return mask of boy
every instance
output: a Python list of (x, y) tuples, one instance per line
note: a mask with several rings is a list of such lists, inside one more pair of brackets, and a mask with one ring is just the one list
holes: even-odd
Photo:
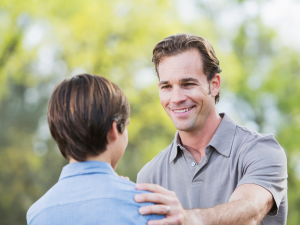
[(163, 216), (155, 215), (143, 216), (138, 213), (139, 206), (149, 205), (153, 203), (135, 203), (134, 195), (142, 192), (135, 189), (135, 184), (117, 176), (114, 171), (118, 162), (122, 156), (128, 143), (127, 126), (129, 122), (130, 108), (129, 101), (119, 87), (103, 77), (87, 74), (83, 74), (63, 81), (56, 86), (49, 101), (48, 110), (48, 121), (51, 133), (62, 154), (71, 163), (64, 167), (57, 183), (28, 210), (26, 222), (30, 225), (52, 225), (61, 224), (65, 225), (82, 224), (146, 224), (150, 220), (161, 219)]

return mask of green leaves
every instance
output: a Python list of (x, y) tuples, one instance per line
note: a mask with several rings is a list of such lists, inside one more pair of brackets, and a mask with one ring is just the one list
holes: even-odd
[(76, 74), (86, 72), (100, 75), (106, 77), (120, 86), (131, 102), (131, 122), (128, 128), (129, 136), (129, 145), (117, 168), (119, 174), (129, 176), (134, 182), (141, 167), (170, 144), (174, 137), (175, 127), (160, 105), (156, 82), (158, 81), (151, 63), (152, 49), (156, 43), (167, 36), (178, 33), (192, 33), (203, 36), (212, 42), (223, 69), (220, 106), (222, 111), (233, 113), (241, 124), (253, 124), (262, 132), (273, 132), (287, 154), (289, 169), (289, 225), (298, 225), (300, 221), (298, 214), (300, 198), (299, 187), (300, 183), (298, 138), (300, 134), (299, 125), (300, 74), (299, 52), (290, 47), (284, 47), (275, 31), (265, 26), (259, 16), (249, 16), (245, 11), (244, 1), (227, 0), (213, 6), (204, 2), (192, 6), (196, 14), (184, 19), (190, 12), (184, 12), (184, 5), (170, 1), (146, 0), (105, 0), (101, 1), (93, 0), (38, 1), (2, 0), (0, 10), (0, 172), (1, 183), (0, 189), (0, 224), (24, 224), (26, 212), (30, 205), (45, 193), (58, 179), (61, 169), (66, 163), (49, 134), (45, 120), (48, 99), (55, 85), (61, 80)]

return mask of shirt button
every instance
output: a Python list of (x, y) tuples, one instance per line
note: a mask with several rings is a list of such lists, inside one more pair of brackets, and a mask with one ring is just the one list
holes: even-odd
[(196, 164), (197, 163), (193, 162), (191, 164), (192, 167), (196, 166)]

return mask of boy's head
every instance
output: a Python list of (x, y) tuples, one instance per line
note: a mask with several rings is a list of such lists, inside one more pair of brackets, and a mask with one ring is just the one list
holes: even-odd
[(85, 161), (88, 156), (96, 156), (104, 152), (108, 143), (107, 135), (114, 121), (117, 123), (117, 129), (119, 133), (123, 133), (129, 122), (130, 108), (129, 102), (127, 98), (119, 87), (105, 78), (100, 76), (86, 74), (82, 74), (63, 81), (56, 86), (50, 98), (48, 108), (48, 121), (51, 134), (58, 146), (63, 156), (68, 160), (72, 158), (79, 162)]

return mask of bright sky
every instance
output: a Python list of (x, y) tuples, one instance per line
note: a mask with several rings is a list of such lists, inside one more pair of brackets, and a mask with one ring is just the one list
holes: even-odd
[[(274, 29), (278, 32), (280, 42), (284, 45), (296, 47), (300, 52), (300, 1), (296, 0), (270, 0), (266, 1), (248, 0), (240, 4), (224, 0), (201, 0), (201, 4), (205, 5), (209, 9), (217, 16), (216, 21), (220, 27), (232, 34), (236, 31), (237, 26), (246, 19), (253, 18), (260, 16), (264, 24)], [(177, 0), (178, 4), (177, 10), (182, 19), (187, 22), (191, 22), (194, 20), (201, 18), (201, 14), (205, 14), (205, 11), (201, 12), (201, 6), (199, 10), (195, 5), (199, 5), (200, 1), (194, 0)]]
[(266, 25), (270, 26), (277, 30), (282, 40), (285, 45), (296, 46), (299, 51), (300, 49), (300, 1), (294, 0), (274, 0), (266, 2), (261, 10), (261, 15), (262, 19)]

